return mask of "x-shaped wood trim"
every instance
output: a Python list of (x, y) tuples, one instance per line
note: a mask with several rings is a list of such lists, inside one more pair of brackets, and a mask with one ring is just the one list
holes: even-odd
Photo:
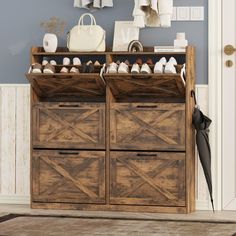
[[(46, 191), (40, 193), (43, 195), (50, 195), (54, 193), (54, 191), (58, 190), (60, 187), (65, 185), (68, 180), (65, 178), (64, 180), (60, 179), (54, 183), (52, 187), (47, 189), (46, 190)], [(90, 159), (86, 159), (82, 162), (84, 163), (79, 164), (78, 169), (77, 167), (77, 172), (82, 169), (82, 170), (86, 170), (95, 160), (96, 159), (88, 158)], [(76, 179), (77, 179), (77, 178), (79, 174), (79, 173), (73, 178)]]
[[(170, 161), (165, 161), (156, 168), (155, 170), (150, 173), (149, 177), (153, 179), (157, 177), (159, 175), (164, 171), (165, 171), (167, 167), (171, 167), (175, 165), (176, 164), (176, 160), (168, 160)], [(137, 183), (130, 189), (129, 190), (122, 193), (121, 194), (122, 197), (127, 197), (131, 194), (138, 190), (140, 188), (146, 183), (147, 183), (146, 181), (142, 179), (142, 181), (137, 181)], [(163, 187), (161, 186), (163, 185), (159, 184), (160, 187)]]
[[(100, 89), (99, 93), (98, 91), (90, 90), (92, 89), (87, 89), (79, 87), (78, 83), (81, 82), (75, 79), (74, 79), (69, 82), (67, 80), (67, 83), (65, 84), (61, 82), (60, 84), (60, 80), (62, 79), (58, 79), (58, 81), (52, 81), (52, 80), (49, 82), (56, 84), (56, 86), (53, 86), (53, 88), (47, 92), (50, 92), (50, 94), (54, 94), (61, 91), (65, 91), (66, 88), (72, 88), (76, 89), (76, 90), (87, 94), (96, 95), (101, 95), (102, 92), (103, 94), (103, 89), (102, 91), (101, 86), (98, 86), (98, 84), (95, 80), (96, 86)], [(39, 79), (38, 81), (40, 82)], [(40, 85), (39, 86), (40, 88)]]
[(56, 130), (50, 135), (48, 137), (46, 141), (48, 142), (49, 141), (56, 136), (68, 129), (70, 129), (72, 132), (86, 140), (91, 142), (96, 143), (97, 141), (92, 138), (79, 129), (75, 127), (72, 123), (77, 121), (78, 122), (93, 114), (99, 110), (97, 109), (95, 109), (85, 112), (87, 114), (85, 114), (81, 117), (78, 120), (77, 118), (72, 122), (70, 123), (65, 120), (62, 120), (59, 116), (48, 109), (42, 109), (42, 113), (43, 112), (50, 117), (61, 124), (64, 128), (60, 128)]
[[(121, 114), (125, 114), (129, 119), (134, 121), (140, 125), (140, 129), (144, 130), (144, 131), (146, 130), (150, 132), (164, 141), (169, 144), (175, 145), (178, 143), (172, 139), (164, 135), (160, 132), (155, 129), (149, 124), (145, 122), (131, 113), (124, 110), (116, 110)], [(168, 111), (168, 115), (170, 115), (172, 114), (171, 110), (169, 113)], [(142, 131), (138, 130), (139, 133)], [(159, 120), (157, 123), (158, 123), (161, 121)], [(175, 111), (174, 111), (172, 112), (177, 112)]]
[[(170, 89), (159, 87), (158, 86), (168, 82), (168, 83), (171, 81), (169, 80), (165, 80), (155, 81), (155, 82), (152, 87), (149, 82), (149, 84), (148, 84), (142, 81), (139, 81), (128, 79), (123, 78), (118, 80), (124, 81), (135, 85), (138, 87), (136, 89), (132, 89), (132, 94), (139, 93), (140, 93), (140, 87), (144, 92), (145, 88), (147, 88), (149, 92), (149, 90), (153, 90), (152, 91), (157, 93), (161, 91), (162, 92), (166, 94), (168, 94), (178, 96), (179, 94), (179, 93), (175, 91), (175, 86), (171, 84), (171, 86), (170, 88), (170, 84), (168, 84), (168, 88)], [(110, 83), (110, 86), (114, 88), (115, 91), (119, 91), (119, 89), (116, 84), (112, 80)], [(172, 80), (176, 82), (174, 78)], [(176, 86), (178, 90), (178, 86), (176, 84)]]
[(146, 174), (140, 169), (135, 165), (121, 158), (117, 158), (118, 161), (124, 165), (147, 183), (151, 186), (157, 191), (163, 195), (167, 198), (171, 200), (173, 200), (177, 198), (171, 193), (160, 185), (160, 184), (153, 181), (153, 179)]
[(85, 187), (81, 181), (77, 179), (77, 180), (72, 176), (71, 175), (69, 172), (64, 169), (54, 161), (53, 160), (48, 158), (49, 157), (42, 156), (44, 157), (41, 157), (45, 162), (46, 163), (57, 172), (63, 177), (68, 180), (69, 180), (78, 188), (88, 196), (91, 198), (96, 198), (98, 197), (95, 193), (91, 191), (86, 187)]

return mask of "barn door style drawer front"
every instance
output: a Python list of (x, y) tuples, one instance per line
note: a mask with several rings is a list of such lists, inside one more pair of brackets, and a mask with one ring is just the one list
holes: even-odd
[(32, 170), (32, 201), (37, 202), (73, 203), (94, 203), (101, 204), (105, 203), (105, 152), (101, 151), (93, 152), (88, 152), (84, 151), (80, 152), (74, 151), (33, 151)]
[(185, 151), (185, 104), (178, 103), (180, 104), (140, 103), (111, 103), (110, 133), (111, 137), (111, 149), (142, 150), (168, 150)]
[(80, 148), (85, 149), (105, 149), (105, 104), (101, 103), (41, 103), (33, 107), (33, 144), (34, 148), (63, 148), (76, 149)]
[(185, 153), (157, 153), (153, 152), (149, 153), (129, 152), (111, 152), (111, 185), (110, 187), (111, 195), (110, 204), (144, 205), (171, 206), (185, 206)]

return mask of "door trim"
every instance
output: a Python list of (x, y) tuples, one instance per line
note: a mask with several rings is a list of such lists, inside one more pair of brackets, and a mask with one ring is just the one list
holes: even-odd
[(209, 72), (208, 76), (209, 80), (209, 115), (213, 122), (211, 128), (210, 136), (212, 151), (212, 169), (213, 187), (213, 191), (215, 206), (216, 210), (222, 210), (222, 145), (222, 93), (222, 30), (222, 12), (221, 12), (223, 1), (221, 0), (208, 0), (208, 29), (209, 37), (208, 41), (209, 45), (208, 47), (209, 63)]

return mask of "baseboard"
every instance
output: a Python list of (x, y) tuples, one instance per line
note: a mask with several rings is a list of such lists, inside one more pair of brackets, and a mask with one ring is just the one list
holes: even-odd
[(30, 204), (30, 196), (14, 195), (0, 195), (0, 204), (13, 204), (26, 205)]
[(212, 210), (210, 204), (209, 206), (209, 201), (207, 200), (197, 200), (196, 203), (196, 210)]
[[(14, 204), (25, 205), (29, 205), (30, 203), (30, 196), (14, 195), (0, 195), (0, 204)], [(197, 200), (196, 203), (196, 210), (211, 210), (211, 207), (209, 205), (209, 201), (205, 200), (206, 201), (201, 200)]]

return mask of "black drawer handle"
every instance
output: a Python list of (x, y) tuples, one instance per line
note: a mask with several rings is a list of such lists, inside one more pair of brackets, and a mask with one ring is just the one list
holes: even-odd
[(63, 106), (62, 104), (58, 106), (60, 107), (64, 108), (62, 107), (67, 108), (77, 108), (81, 106), (77, 105), (68, 105), (64, 104)]
[(137, 108), (153, 108), (151, 109), (157, 108), (157, 105), (152, 105), (154, 106), (149, 105), (151, 106), (145, 105), (138, 105)]
[(137, 154), (137, 156), (142, 157), (157, 157), (157, 154)]
[(59, 152), (60, 155), (79, 155), (79, 152), (65, 152), (61, 151), (63, 152)]

